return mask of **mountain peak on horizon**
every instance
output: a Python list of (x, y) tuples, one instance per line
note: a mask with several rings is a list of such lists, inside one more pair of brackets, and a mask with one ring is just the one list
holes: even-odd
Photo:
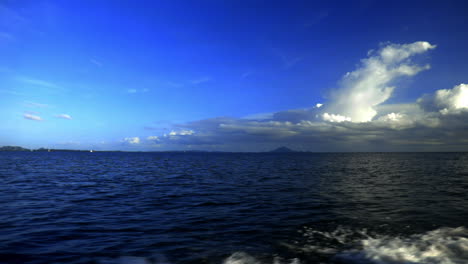
[(280, 152), (282, 153), (289, 152), (297, 152), (293, 150), (284, 146), (277, 148), (269, 152), (281, 153)]

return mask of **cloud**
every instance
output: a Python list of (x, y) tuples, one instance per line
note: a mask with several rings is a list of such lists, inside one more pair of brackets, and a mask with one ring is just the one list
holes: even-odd
[(147, 140), (152, 141), (159, 141), (159, 137), (157, 136), (149, 136), (148, 135)]
[(375, 107), (387, 101), (391, 96), (395, 88), (394, 86), (389, 86), (398, 78), (404, 76), (412, 76), (424, 70), (429, 69), (429, 65), (421, 66), (410, 63), (409, 58), (413, 56), (435, 48), (436, 46), (424, 41), (420, 41), (409, 44), (388, 44), (376, 52), (369, 52), (370, 56), (362, 60), (359, 68), (352, 72), (347, 73), (342, 79), (340, 88), (331, 93), (330, 100), (325, 107), (328, 117), (333, 115), (349, 117), (352, 122), (367, 122), (372, 120), (377, 114)]
[(308, 109), (295, 109), (277, 112), (271, 114), (271, 120), (283, 122), (290, 122), (297, 123), (302, 121), (303, 120), (314, 120), (318, 114), (319, 113), (316, 108), (312, 108)]
[(131, 94), (140, 93), (145, 93), (150, 91), (150, 89), (146, 88), (140, 90), (136, 89), (129, 89), (128, 88), (127, 93)]
[(331, 122), (338, 122), (351, 121), (351, 118), (345, 116), (332, 114), (324, 113), (322, 116), (323, 120)]
[(164, 134), (163, 137), (171, 140), (175, 140), (180, 139), (187, 136), (190, 136), (196, 133), (192, 130), (184, 130), (176, 131), (172, 130), (169, 134)]
[(146, 138), (148, 142), (142, 141), (141, 146), (153, 147), (168, 149), (194, 149), (240, 151), (267, 151), (283, 145), (299, 150), (318, 151), (460, 151), (468, 149), (468, 111), (450, 114), (444, 114), (438, 111), (425, 111), (416, 103), (409, 104), (389, 105), (378, 106), (377, 110), (383, 113), (370, 122), (353, 123), (345, 120), (341, 122), (324, 121), (316, 108), (283, 111), (271, 114), (268, 119), (247, 119), (241, 118), (219, 117), (185, 123), (173, 124), (173, 129), (170, 133), (160, 136), (152, 136)]
[(177, 131), (179, 132), (173, 131), (172, 130), (169, 134), (169, 136), (175, 136), (182, 135), (180, 136), (193, 135), (195, 132), (192, 130), (183, 130), (181, 131)]
[(101, 67), (104, 65), (99, 61), (94, 59), (90, 59), (90, 62), (99, 67)]
[(201, 77), (203, 78), (196, 79), (191, 81), (192, 84), (197, 85), (208, 82), (212, 81), (212, 78), (210, 77)]
[(23, 114), (23, 116), (25, 119), (37, 121), (43, 121), (43, 119), (39, 116), (28, 113), (24, 113), (26, 114)]
[(385, 115), (371, 122), (356, 123), (350, 122), (324, 122), (319, 119), (309, 120), (303, 120), (299, 122), (268, 120), (252, 120), (232, 118), (215, 118), (177, 125), (180, 127), (197, 132), (186, 136), (171, 136), (161, 137), (157, 143), (170, 149), (184, 148), (188, 146), (194, 146), (198, 148), (234, 151), (250, 151), (267, 150), (284, 145), (300, 150), (323, 151), (450, 151), (465, 150), (468, 146), (468, 136), (466, 132), (468, 128), (468, 112), (464, 112), (454, 115), (446, 115), (436, 112), (424, 112), (416, 116), (393, 112)]
[(140, 142), (140, 138), (138, 137), (126, 137), (128, 138), (124, 138), (124, 142), (131, 144), (139, 144)]
[(66, 114), (60, 114), (55, 116), (58, 118), (70, 120), (72, 120), (72, 117), (70, 115)]
[[(430, 67), (412, 64), (409, 59), (413, 56), (427, 51), (436, 47), (426, 42), (417, 42), (410, 44), (390, 44), (375, 52), (371, 52), (368, 58), (364, 59), (358, 69), (344, 76), (339, 89), (335, 90), (329, 101), (303, 109), (294, 109), (270, 113), (254, 114), (243, 118), (219, 117), (177, 124), (172, 123), (167, 126), (171, 132), (158, 136), (151, 136), (141, 141), (137, 138), (141, 147), (147, 146), (168, 149), (194, 149), (240, 151), (263, 151), (285, 146), (298, 150), (319, 151), (467, 151), (468, 145), (468, 85), (463, 83), (448, 89), (440, 89), (429, 95), (425, 95), (414, 102), (401, 104), (384, 104), (395, 89), (391, 83), (401, 76), (412, 76)], [(127, 138), (126, 142), (135, 142), (134, 138)]]
[(456, 86), (451, 89), (444, 89), (438, 90), (432, 95), (426, 95), (418, 99), (418, 103), (425, 109), (429, 111), (438, 111), (443, 114), (458, 113), (461, 111), (468, 111), (468, 85), (463, 83)]
[(33, 85), (38, 86), (40, 86), (48, 88), (60, 88), (56, 84), (46, 81), (38, 79), (31, 78), (25, 77), (18, 77), (18, 80), (24, 83)]

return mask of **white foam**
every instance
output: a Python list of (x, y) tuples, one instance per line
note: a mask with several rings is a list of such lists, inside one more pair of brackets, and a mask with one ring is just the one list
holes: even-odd
[[(236, 252), (223, 261), (223, 264), (263, 264), (266, 262), (263, 262), (244, 252)], [(301, 262), (296, 258), (289, 260), (285, 260), (281, 258), (276, 256), (277, 257), (274, 257), (271, 263), (274, 264), (300, 264)]]
[(350, 263), (364, 263), (391, 264), (468, 264), (468, 230), (462, 226), (457, 228), (442, 228), (422, 234), (415, 235), (408, 237), (395, 237), (383, 236), (372, 238), (368, 238), (361, 241), (362, 249), (358, 250), (352, 250), (338, 254), (335, 258), (345, 260)]
[[(372, 234), (366, 230), (355, 230), (339, 227), (333, 231), (327, 232), (306, 228), (301, 231), (306, 241), (302, 242), (297, 241), (293, 244), (281, 244), (294, 252), (300, 252), (300, 255), (313, 256), (322, 261), (316, 263), (363, 264), (468, 264), (468, 229), (464, 227), (452, 228), (445, 227), (424, 233), (408, 236), (395, 236)], [(285, 259), (276, 255), (265, 257), (257, 257), (244, 252), (235, 252), (224, 260), (222, 264), (302, 264), (300, 258)], [(136, 264), (168, 264), (167, 259), (159, 257), (146, 258), (140, 257), (122, 257), (116, 260), (101, 263)]]

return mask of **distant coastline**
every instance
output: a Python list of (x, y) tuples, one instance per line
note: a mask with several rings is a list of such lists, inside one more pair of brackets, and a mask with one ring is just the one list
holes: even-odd
[[(155, 151), (135, 151), (113, 150), (85, 150), (65, 149), (43, 148), (34, 149), (30, 149), (18, 146), (0, 146), (0, 152), (145, 152), (152, 153), (150, 152), (173, 153), (230, 153), (223, 151), (215, 151), (193, 150), (177, 150)], [(260, 152), (263, 153), (298, 153), (303, 151), (296, 151), (283, 146), (270, 151)]]

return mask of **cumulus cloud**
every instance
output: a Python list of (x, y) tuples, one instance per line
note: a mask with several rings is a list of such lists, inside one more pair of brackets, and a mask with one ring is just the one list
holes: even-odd
[(147, 140), (152, 141), (159, 141), (159, 137), (157, 136), (149, 136), (148, 135)]
[(138, 137), (126, 137), (128, 138), (124, 138), (124, 142), (131, 144), (139, 144), (140, 142), (140, 138)]
[(322, 116), (323, 120), (331, 122), (338, 122), (351, 121), (351, 118), (345, 116), (332, 114), (324, 113)]
[(37, 121), (41, 121), (43, 120), (40, 116), (31, 114), (30, 113), (27, 113), (23, 114), (23, 116), (25, 119)]
[(426, 95), (418, 99), (418, 103), (425, 109), (428, 111), (438, 111), (443, 114), (457, 113), (468, 110), (468, 85), (463, 83), (456, 86), (451, 89), (444, 89), (438, 90), (432, 95)]
[(377, 114), (375, 107), (390, 99), (395, 87), (391, 85), (394, 80), (402, 76), (412, 76), (424, 70), (429, 69), (429, 65), (422, 66), (411, 64), (409, 58), (413, 56), (435, 48), (435, 46), (427, 42), (420, 41), (409, 44), (390, 44), (381, 48), (376, 52), (371, 52), (368, 58), (362, 60), (359, 68), (352, 72), (347, 73), (341, 80), (341, 87), (332, 93), (330, 102), (327, 103), (326, 109), (327, 117), (334, 115), (349, 117), (352, 122), (367, 122), (372, 120)]
[(70, 115), (66, 114), (59, 114), (55, 116), (58, 118), (70, 120), (72, 120), (72, 117)]

